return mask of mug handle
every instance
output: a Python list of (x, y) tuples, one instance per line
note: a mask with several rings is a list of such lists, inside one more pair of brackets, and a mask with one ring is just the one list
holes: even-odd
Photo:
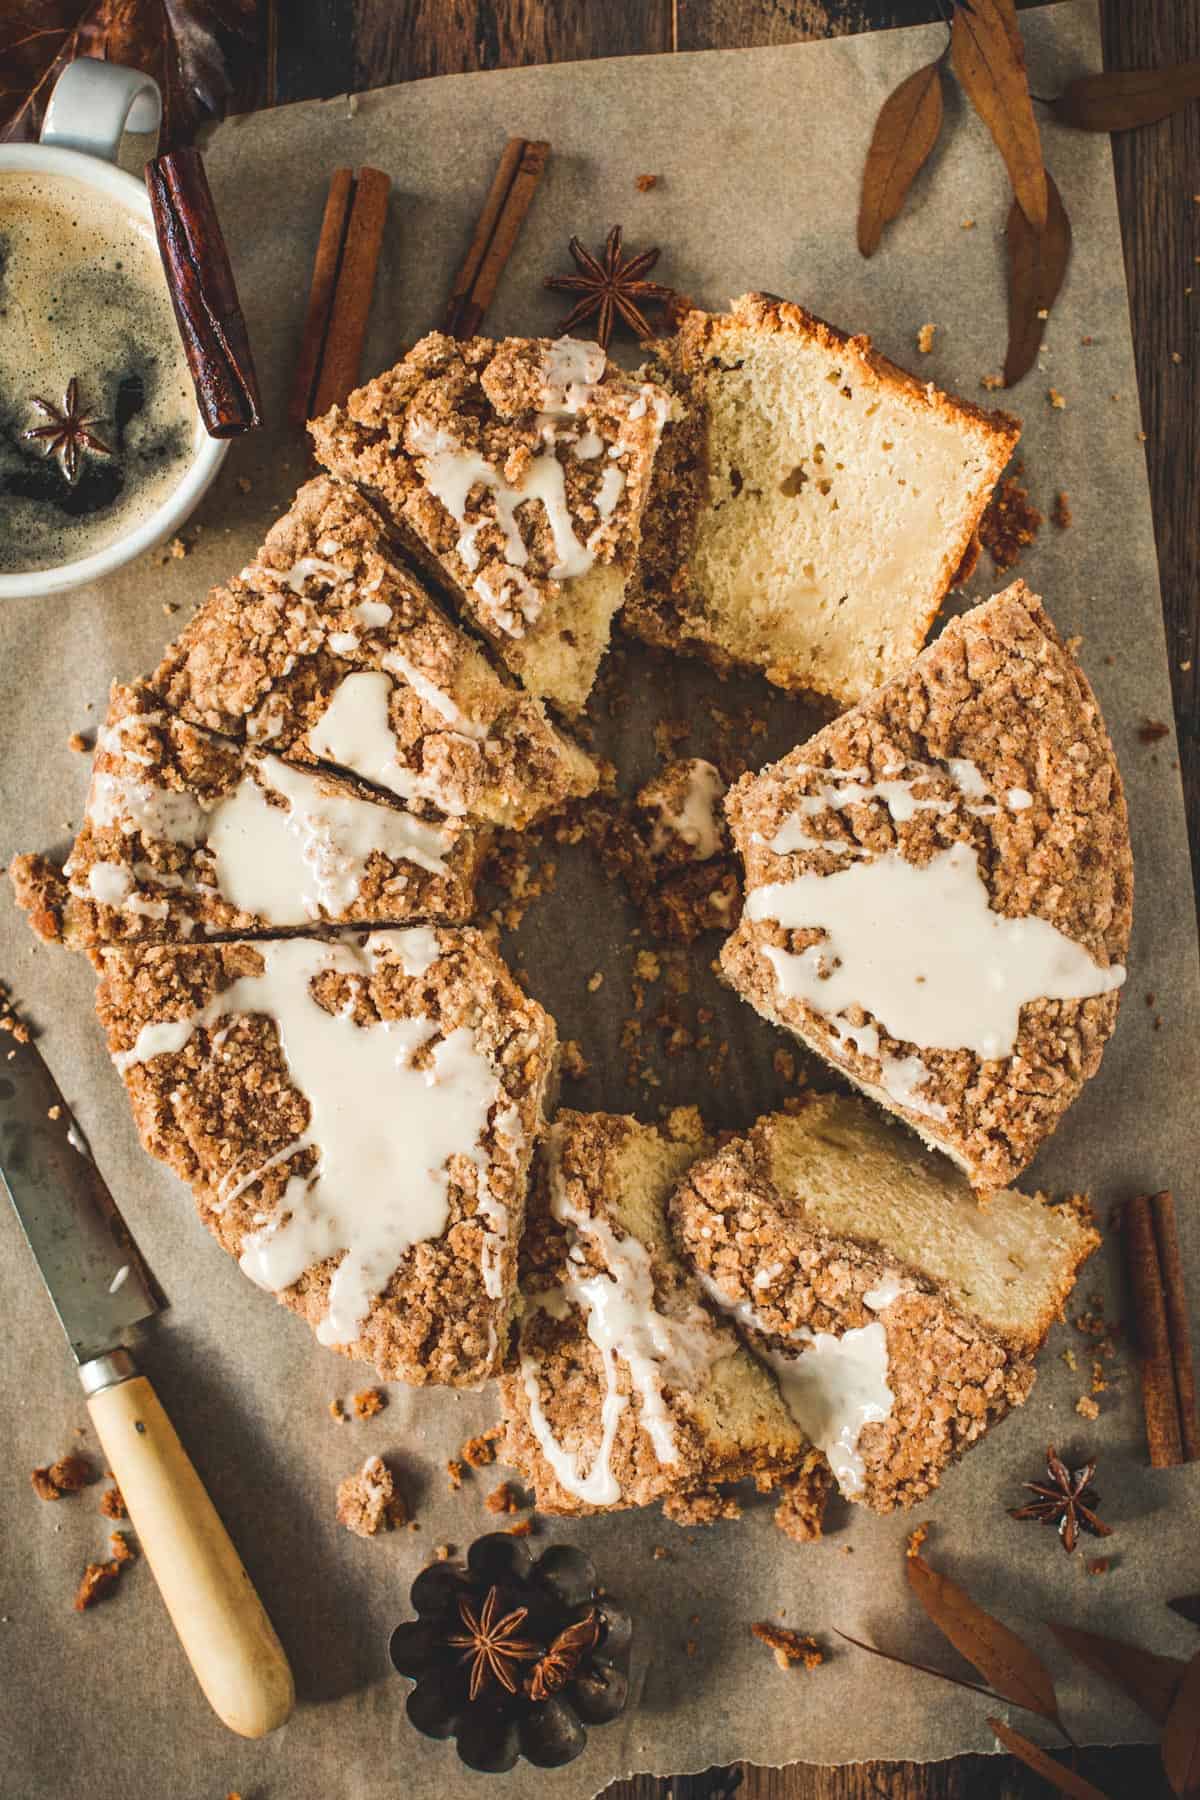
[(149, 133), (157, 130), (163, 113), (160, 91), (155, 81), (140, 71), (92, 57), (81, 57), (67, 65), (58, 79), (47, 106), (39, 142), (81, 152), (115, 164), (124, 132)]

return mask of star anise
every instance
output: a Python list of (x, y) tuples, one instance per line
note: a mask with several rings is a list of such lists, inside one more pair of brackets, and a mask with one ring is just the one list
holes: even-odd
[(1112, 1535), (1112, 1528), (1099, 1519), (1094, 1510), (1100, 1499), (1090, 1485), (1097, 1465), (1092, 1460), (1080, 1468), (1068, 1469), (1051, 1445), (1047, 1451), (1048, 1482), (1028, 1482), (1022, 1485), (1038, 1498), (1022, 1507), (1009, 1510), (1012, 1518), (1019, 1520), (1030, 1519), (1056, 1524), (1064, 1548), (1069, 1554), (1076, 1547), (1080, 1529), (1098, 1538)]
[(582, 295), (559, 328), (564, 336), (580, 323), (596, 315), (595, 339), (602, 348), (607, 348), (618, 315), (641, 340), (653, 336), (652, 326), (641, 309), (644, 304), (665, 305), (675, 296), (672, 288), (642, 279), (659, 259), (660, 250), (654, 247), (622, 260), (622, 228), (617, 224), (609, 232), (601, 259), (594, 257), (573, 235), (568, 245), (579, 274), (545, 277), (545, 288)]
[(593, 1609), (581, 1619), (568, 1626), (554, 1639), (546, 1653), (535, 1665), (528, 1686), (529, 1697), (536, 1702), (544, 1701), (560, 1691), (574, 1675), (580, 1663), (596, 1645), (600, 1631), (600, 1615)]
[(469, 1697), (474, 1702), (489, 1675), (511, 1694), (517, 1691), (516, 1664), (540, 1656), (541, 1646), (515, 1635), (526, 1618), (528, 1609), (520, 1606), (497, 1620), (498, 1589), (493, 1585), (489, 1590), (479, 1611), (475, 1612), (469, 1599), (462, 1597), (459, 1601), (459, 1611), (465, 1632), (451, 1635), (445, 1640), (449, 1646), (462, 1648), (464, 1653), (459, 1661), (471, 1663)]
[(54, 456), (65, 479), (73, 487), (78, 480), (85, 454), (107, 457), (112, 455), (112, 448), (96, 434), (92, 428), (102, 422), (99, 417), (84, 415), (80, 404), (77, 378), (71, 377), (60, 408), (41, 397), (33, 397), (31, 404), (47, 422), (28, 429), (22, 434), (26, 440), (43, 442), (47, 456)]

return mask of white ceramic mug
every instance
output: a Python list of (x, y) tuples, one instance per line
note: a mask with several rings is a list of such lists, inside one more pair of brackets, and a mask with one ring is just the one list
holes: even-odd
[[(155, 81), (138, 71), (92, 58), (80, 58), (66, 67), (50, 95), (39, 143), (0, 145), (0, 174), (10, 171), (67, 175), (115, 201), (153, 235), (152, 213), (144, 184), (115, 165), (124, 131), (152, 133), (161, 119), (161, 97)], [(101, 578), (177, 532), (211, 483), (227, 451), (228, 443), (207, 436), (197, 411), (192, 456), (183, 477), (160, 507), (118, 540), (84, 558), (43, 570), (0, 574), (0, 597), (30, 597), (64, 591)]]

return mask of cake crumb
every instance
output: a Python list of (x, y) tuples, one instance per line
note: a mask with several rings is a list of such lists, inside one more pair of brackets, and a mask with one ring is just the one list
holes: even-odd
[(88, 1563), (74, 1598), (74, 1609), (78, 1612), (83, 1612), (105, 1597), (113, 1588), (121, 1573), (122, 1563), (115, 1559), (103, 1563)]
[(127, 1534), (122, 1532), (112, 1532), (109, 1536), (109, 1543), (113, 1561), (120, 1565), (126, 1564), (136, 1560), (136, 1552)]
[(587, 984), (587, 991), (591, 993), (597, 992), (603, 984), (604, 976), (602, 971), (596, 970), (589, 978)]
[(1056, 493), (1050, 514), (1051, 520), (1055, 527), (1061, 530), (1069, 529), (1072, 524), (1072, 514), (1069, 502), (1069, 497), (1066, 491), (1061, 490)]
[(964, 230), (974, 229), (976, 226), (976, 220), (973, 217), (969, 218), (965, 218), (960, 221), (960, 228)]
[(998, 374), (988, 374), (981, 377), (981, 384), (987, 391), (995, 391), (1001, 389), (1004, 384), (1002, 375)]
[(937, 327), (933, 322), (927, 322), (919, 328), (916, 341), (919, 352), (926, 355), (932, 353), (934, 337)]
[(483, 1433), (469, 1439), (461, 1446), (459, 1454), (462, 1461), (471, 1468), (478, 1469), (493, 1464), (496, 1460), (498, 1443), (503, 1433), (503, 1426), (493, 1426)]
[(56, 1501), (64, 1494), (77, 1492), (97, 1479), (96, 1471), (88, 1459), (72, 1452), (47, 1467), (35, 1468), (31, 1473), (31, 1482), (40, 1499), (47, 1501)]
[(578, 1041), (573, 1039), (568, 1039), (561, 1045), (561, 1072), (565, 1079), (576, 1081), (584, 1079), (590, 1071), (590, 1066)]
[(337, 1488), (336, 1520), (356, 1535), (370, 1537), (408, 1522), (408, 1511), (403, 1500), (396, 1492), (392, 1473), (377, 1455), (366, 1460), (359, 1471), (343, 1479)]
[(644, 193), (656, 188), (659, 178), (656, 174), (642, 173), (635, 178), (635, 187), (638, 192)]
[(979, 523), (978, 534), (997, 571), (1006, 571), (1018, 561), (1021, 551), (1033, 543), (1042, 522), (1042, 513), (1031, 503), (1027, 489), (1016, 479), (1016, 474), (1003, 478), (997, 487)]
[(169, 559), (180, 560), (188, 555), (190, 547), (181, 536), (176, 536), (170, 541), (164, 561)]
[(753, 1636), (771, 1649), (777, 1666), (784, 1671), (799, 1663), (809, 1672), (822, 1665), (826, 1654), (821, 1650), (813, 1636), (762, 1620), (749, 1626)]
[(352, 1400), (355, 1416), (360, 1420), (366, 1420), (380, 1413), (387, 1406), (387, 1396), (379, 1387), (372, 1387), (353, 1394)]
[(86, 753), (91, 747), (86, 735), (78, 730), (71, 733), (67, 741), (67, 746), (70, 751), (77, 753)]
[(1098, 1402), (1089, 1395), (1083, 1395), (1076, 1400), (1075, 1410), (1077, 1414), (1089, 1420), (1094, 1420), (1099, 1416), (1100, 1410)]
[(454, 1554), (455, 1546), (449, 1543), (441, 1543), (432, 1548), (431, 1555), (434, 1562), (443, 1563), (449, 1561)]
[(670, 1551), (665, 1546), (659, 1545), (655, 1545), (652, 1549), (652, 1559), (656, 1561), (669, 1560), (671, 1555)]
[(501, 1514), (513, 1514), (524, 1509), (525, 1502), (519, 1490), (513, 1483), (506, 1481), (501, 1483), (486, 1496), (485, 1505), (489, 1512)]
[(62, 1109), (60, 1105), (56, 1104), (47, 1109), (47, 1117), (52, 1121), (57, 1122), (62, 1116)]
[(511, 1535), (515, 1537), (527, 1537), (533, 1535), (535, 1529), (533, 1517), (528, 1517), (521, 1520), (517, 1520), (504, 1528), (507, 1535)]
[(1047, 398), (1051, 407), (1057, 410), (1065, 409), (1067, 403), (1064, 395), (1052, 386), (1047, 391)]
[(328, 1409), (330, 1417), (336, 1422), (347, 1422), (347, 1417), (340, 1397), (334, 1397), (329, 1403)]
[(119, 1487), (115, 1485), (103, 1492), (99, 1500), (99, 1510), (106, 1517), (112, 1520), (121, 1520), (127, 1517), (127, 1510)]
[(243, 494), (248, 494), (252, 492), (253, 485), (250, 479), (244, 476), (237, 476), (235, 484), (239, 492)]
[(1100, 1576), (1108, 1573), (1111, 1567), (1111, 1562), (1109, 1558), (1097, 1557), (1086, 1559), (1085, 1566), (1087, 1575), (1093, 1577)]
[(1169, 727), (1165, 722), (1147, 719), (1138, 727), (1137, 734), (1139, 741), (1146, 745), (1160, 740), (1169, 734)]
[(906, 1558), (911, 1559), (919, 1556), (930, 1531), (930, 1523), (925, 1521), (919, 1523), (908, 1535), (906, 1539)]
[(446, 1464), (446, 1469), (450, 1491), (457, 1492), (462, 1488), (464, 1476), (464, 1465), (456, 1459), (449, 1459)]

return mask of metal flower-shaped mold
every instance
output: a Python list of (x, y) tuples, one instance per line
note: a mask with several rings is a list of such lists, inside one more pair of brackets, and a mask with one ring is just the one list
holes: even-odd
[[(568, 1545), (551, 1546), (535, 1561), (524, 1543), (504, 1532), (478, 1538), (468, 1550), (467, 1563), (434, 1563), (417, 1576), (409, 1595), (417, 1617), (396, 1627), (388, 1646), (395, 1669), (414, 1683), (406, 1704), (409, 1720), (425, 1736), (454, 1739), (464, 1765), (480, 1772), (507, 1773), (521, 1756), (539, 1767), (556, 1767), (572, 1761), (584, 1749), (588, 1729), (614, 1720), (626, 1706), (632, 1625), (629, 1615), (598, 1590), (596, 1569), (588, 1556)], [(463, 1621), (480, 1622), (486, 1613), (490, 1626), (518, 1613), (522, 1655), (506, 1666), (506, 1679), (478, 1679), (481, 1663)], [(527, 1643), (544, 1659), (560, 1636), (594, 1613), (597, 1623), (594, 1644), (591, 1632), (575, 1633), (587, 1646), (570, 1675), (545, 1698), (535, 1700), (530, 1690), (537, 1661), (523, 1653)]]

